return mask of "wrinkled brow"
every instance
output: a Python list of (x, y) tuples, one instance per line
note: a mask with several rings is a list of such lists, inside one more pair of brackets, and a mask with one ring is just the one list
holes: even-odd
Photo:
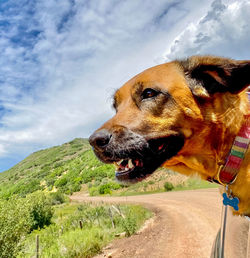
[(118, 90), (114, 93), (113, 98), (113, 100), (112, 107), (116, 110), (118, 106)]
[[(131, 88), (130, 93), (132, 96), (132, 97), (134, 101), (133, 95), (140, 95), (140, 94), (142, 90), (144, 85), (143, 82), (136, 82)], [(121, 102), (121, 93), (120, 95), (119, 89), (117, 90), (116, 91), (113, 96), (113, 101), (112, 106), (116, 111)]]

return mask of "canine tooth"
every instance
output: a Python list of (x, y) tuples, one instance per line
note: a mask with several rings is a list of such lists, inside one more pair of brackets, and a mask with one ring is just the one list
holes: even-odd
[(120, 165), (123, 161), (123, 159), (119, 160), (121, 161), (116, 162), (119, 167)]
[(119, 165), (115, 162), (113, 163), (116, 169), (118, 170), (119, 169)]
[(129, 159), (128, 164), (128, 166), (130, 169), (134, 167), (134, 166), (131, 159)]
[(126, 166), (125, 171), (128, 171), (130, 169), (127, 167)]

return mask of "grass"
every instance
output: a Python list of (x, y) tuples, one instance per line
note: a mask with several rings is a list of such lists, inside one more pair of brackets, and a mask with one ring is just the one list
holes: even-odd
[[(198, 178), (194, 178), (190, 177), (192, 178), (187, 178), (187, 179), (184, 183), (175, 185), (174, 188), (170, 191), (179, 191), (192, 190), (199, 189), (214, 188), (218, 188), (218, 185), (214, 183), (212, 183), (202, 180)], [(145, 191), (140, 188), (140, 186), (133, 185), (127, 188), (122, 189), (124, 190), (119, 192), (114, 192), (110, 195), (115, 196), (124, 196), (143, 195), (152, 194), (166, 192), (166, 191), (163, 187), (152, 190), (147, 190)], [(155, 181), (155, 183), (153, 185), (157, 183)]]
[(177, 185), (174, 189), (176, 191), (193, 190), (197, 189), (214, 188), (218, 188), (218, 184), (214, 183), (212, 183), (196, 178), (192, 178), (192, 177), (187, 180), (186, 184), (181, 185)]
[[(40, 243), (40, 253), (41, 257), (59, 257), (57, 258), (64, 257), (68, 258), (79, 257), (91, 257), (100, 252), (103, 247), (113, 239), (114, 239), (116, 234), (124, 232), (129, 236), (137, 231), (141, 227), (145, 220), (152, 216), (151, 212), (140, 206), (128, 205), (116, 205), (115, 208), (111, 205), (103, 205), (99, 206), (92, 204), (65, 204), (56, 207), (52, 225), (51, 225), (44, 229), (34, 231), (21, 243), (22, 247), (22, 250), (17, 257), (31, 257), (35, 255), (35, 244), (36, 235), (39, 235)], [(114, 224), (114, 228), (112, 225), (112, 220)], [(80, 223), (82, 224), (82, 228), (80, 227)]]

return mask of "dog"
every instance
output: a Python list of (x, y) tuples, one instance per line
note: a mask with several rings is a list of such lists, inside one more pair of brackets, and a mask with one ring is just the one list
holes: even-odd
[[(229, 196), (238, 197), (239, 205), (234, 214), (250, 216), (250, 150), (246, 146), (249, 142), (245, 142), (245, 155), (240, 161), (239, 171), (234, 172), (230, 182), (224, 182), (220, 176), (221, 169), (225, 166), (232, 146), (239, 132), (244, 124), (250, 125), (249, 112), (250, 107), (247, 95), (247, 89), (250, 84), (250, 60), (240, 61), (214, 56), (192, 56), (184, 60), (177, 60), (152, 67), (135, 76), (115, 92), (113, 106), (117, 113), (90, 136), (89, 141), (97, 157), (105, 163), (113, 163), (116, 167), (116, 179), (125, 182), (137, 182), (151, 174), (159, 167), (164, 167), (188, 175), (198, 174), (201, 178), (205, 180), (218, 182), (227, 187), (226, 191)], [(247, 128), (246, 137), (250, 138), (249, 126)]]

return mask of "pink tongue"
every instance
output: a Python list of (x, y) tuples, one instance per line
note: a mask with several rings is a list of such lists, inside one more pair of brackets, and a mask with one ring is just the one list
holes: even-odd
[(163, 144), (159, 146), (158, 148), (159, 152), (164, 146), (164, 144)]
[(136, 166), (139, 166), (140, 165), (140, 161), (138, 160), (136, 160), (134, 161)]

